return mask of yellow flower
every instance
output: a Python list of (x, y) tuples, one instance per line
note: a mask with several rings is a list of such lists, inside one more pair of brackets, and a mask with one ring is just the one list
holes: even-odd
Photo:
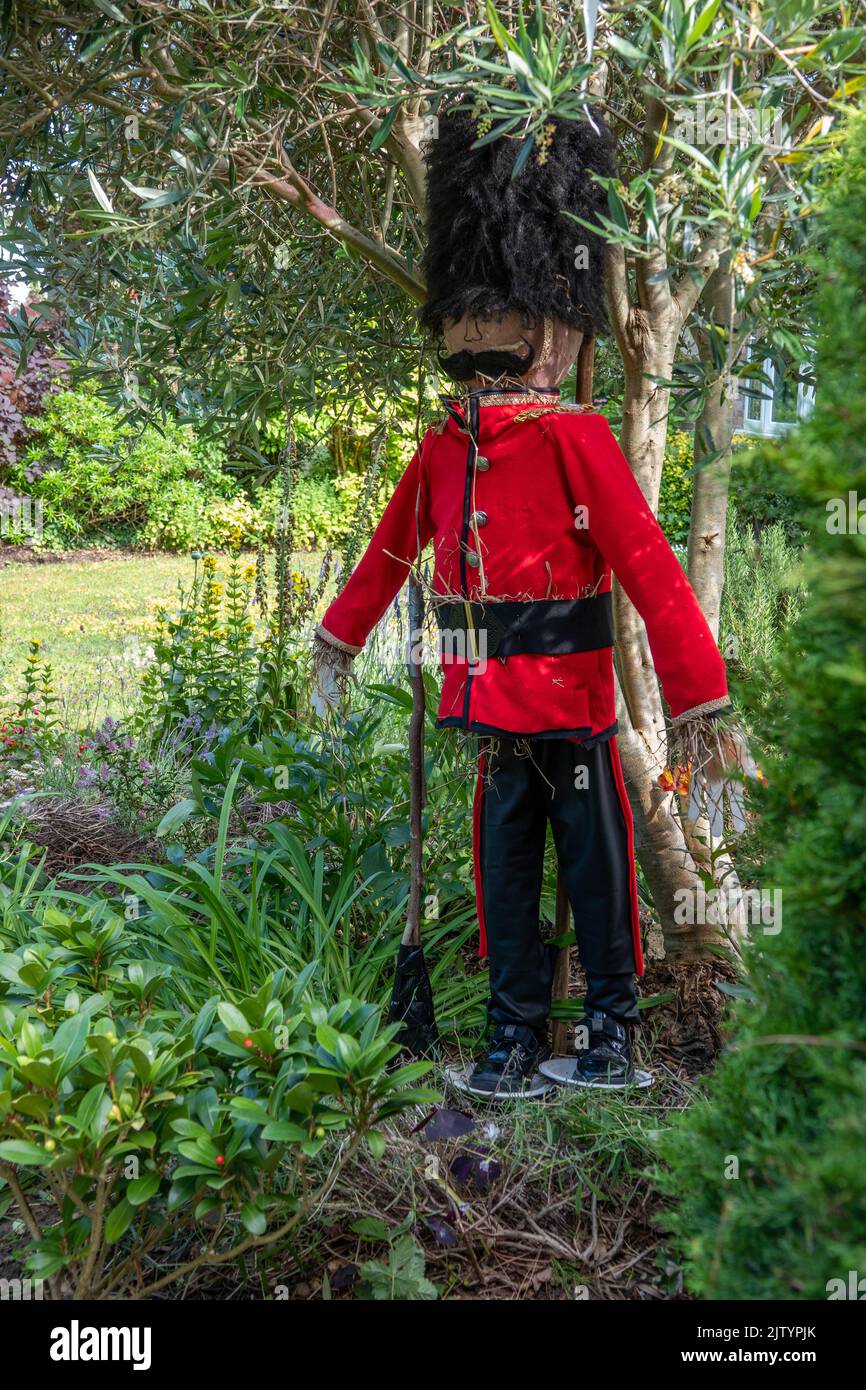
[(212, 556), (206, 556), (203, 562), (203, 567), (206, 572), (211, 574), (215, 572), (217, 568), (217, 560)]
[(255, 566), (249, 565), (244, 568), (242, 573), (242, 577), (245, 582), (250, 583), (254, 581), (256, 573)]

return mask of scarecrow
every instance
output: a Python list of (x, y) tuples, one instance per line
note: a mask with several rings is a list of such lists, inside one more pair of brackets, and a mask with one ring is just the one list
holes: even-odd
[[(475, 120), (466, 110), (440, 115), (438, 137), (428, 146), (429, 236), (425, 267), (429, 296), (421, 316), (423, 326), (444, 340), (440, 365), (461, 387), (443, 400), (445, 417), (425, 434), (359, 563), (316, 630), (315, 648), (320, 696), (331, 703), (355, 656), (411, 572), (430, 541), (436, 555), (430, 596), (442, 636), (443, 681), (437, 723), (478, 740), (472, 840), (481, 954), (489, 958), (489, 1042), (464, 1082), (477, 1095), (534, 1095), (549, 1087), (543, 1071), (577, 1086), (618, 1088), (651, 1081), (632, 1066), (630, 1029), (639, 1019), (634, 975), (643, 974), (632, 821), (616, 740), (611, 583), (614, 574), (643, 618), (673, 726), (685, 747), (712, 744), (710, 720), (730, 709), (723, 660), (682, 567), (668, 544), (603, 414), (560, 398), (559, 385), (604, 325), (604, 241), (584, 226), (607, 209), (601, 178), (616, 172), (611, 138), (599, 118), (551, 121), (544, 144), (514, 172), (519, 143), (503, 138), (478, 146)], [(557, 951), (538, 932), (547, 823), (552, 832), (586, 980), (585, 1018), (577, 1030), (581, 1050), (568, 1068), (551, 1069), (547, 1026)], [(403, 949), (418, 952), (411, 933)]]

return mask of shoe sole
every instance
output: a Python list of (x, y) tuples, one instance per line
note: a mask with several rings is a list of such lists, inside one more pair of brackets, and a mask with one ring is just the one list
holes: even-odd
[(635, 1069), (633, 1081), (625, 1083), (614, 1083), (597, 1080), (587, 1080), (581, 1077), (577, 1071), (577, 1060), (570, 1058), (552, 1058), (540, 1064), (539, 1071), (543, 1077), (559, 1086), (584, 1089), (614, 1090), (621, 1091), (636, 1089), (647, 1089), (655, 1084), (655, 1078), (647, 1071)]
[(542, 1098), (552, 1092), (554, 1088), (553, 1084), (538, 1072), (533, 1075), (520, 1091), (490, 1091), (472, 1087), (469, 1079), (475, 1064), (453, 1065), (445, 1068), (445, 1077), (448, 1083), (462, 1094), (470, 1095), (479, 1099), (497, 1102), (503, 1102)]

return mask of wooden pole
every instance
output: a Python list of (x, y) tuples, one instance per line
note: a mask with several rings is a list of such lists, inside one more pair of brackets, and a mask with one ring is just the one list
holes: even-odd
[[(577, 358), (575, 399), (578, 404), (591, 405), (595, 348), (595, 337), (584, 336)], [(553, 1000), (568, 999), (570, 981), (570, 947), (566, 946), (559, 949), (553, 978), (552, 994)], [(571, 924), (570, 906), (561, 867), (557, 868), (555, 927), (556, 935), (561, 936), (569, 931)], [(552, 1047), (554, 1055), (565, 1054), (567, 1042), (567, 1021), (555, 1020), (552, 1027)]]
[(592, 405), (593, 378), (595, 350), (595, 337), (584, 336), (579, 352), (577, 362), (575, 399), (577, 404)]
[(422, 667), (419, 655), (423, 632), (424, 600), (422, 584), (413, 570), (409, 579), (408, 605), (409, 647), (408, 669), (412, 698), (412, 706), (409, 729), (410, 815), (410, 890), (405, 931), (402, 940), (404, 945), (420, 946), (421, 938), (421, 906), (423, 891), (423, 844), (422, 813), (426, 799), (424, 772), (424, 743), (425, 697)]

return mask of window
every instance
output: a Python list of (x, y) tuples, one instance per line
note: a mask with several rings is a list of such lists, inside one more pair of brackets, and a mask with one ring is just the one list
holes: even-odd
[[(811, 413), (814, 402), (814, 386), (801, 382), (794, 382), (786, 378), (772, 358), (766, 357), (761, 364), (767, 381), (754, 378), (748, 379), (748, 394), (741, 393), (744, 404), (741, 430), (747, 433), (774, 436), (784, 433)], [(772, 381), (772, 390), (768, 383)]]

